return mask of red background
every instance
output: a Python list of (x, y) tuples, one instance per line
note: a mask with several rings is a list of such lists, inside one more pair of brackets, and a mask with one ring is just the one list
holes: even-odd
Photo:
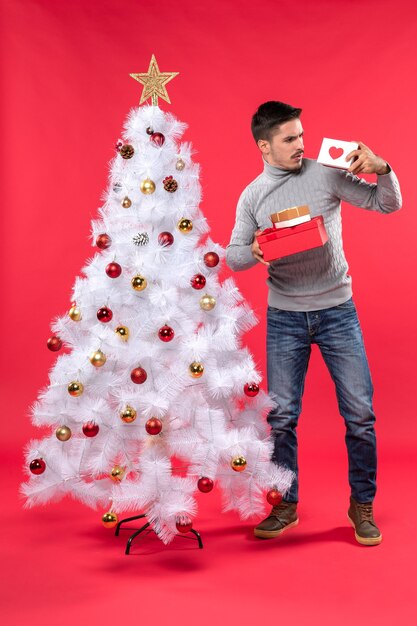
[[(411, 474), (417, 428), (414, 396), (416, 219), (414, 144), (416, 134), (415, 97), (417, 14), (414, 2), (403, 0), (326, 1), (220, 0), (196, 3), (191, 0), (144, 2), (105, 0), (58, 2), (51, 0), (2, 0), (2, 118), (0, 147), (3, 203), (1, 212), (2, 454), (8, 491), (7, 532), (20, 532), (20, 544), (10, 538), (8, 553), (12, 569), (7, 571), (9, 601), (9, 624), (19, 625), (30, 615), (47, 624), (69, 624), (82, 610), (101, 619), (121, 617), (141, 589), (141, 606), (135, 616), (161, 623), (167, 609), (173, 622), (186, 624), (204, 606), (203, 624), (220, 616), (243, 625), (287, 616), (297, 624), (312, 622), (331, 624), (356, 610), (355, 623), (414, 623), (415, 609), (411, 599), (412, 553), (415, 482)], [(160, 104), (190, 125), (184, 139), (192, 141), (202, 170), (203, 210), (211, 226), (211, 238), (227, 246), (240, 192), (261, 170), (261, 159), (250, 134), (250, 116), (263, 100), (279, 99), (303, 108), (306, 156), (316, 158), (323, 136), (363, 141), (391, 163), (400, 180), (404, 202), (401, 212), (386, 217), (345, 205), (343, 212), (345, 246), (376, 390), (380, 463), (380, 487), (377, 506), (385, 537), (381, 547), (363, 551), (353, 543), (344, 520), (348, 494), (342, 424), (330, 379), (317, 353), (313, 355), (308, 376), (300, 432), (301, 497), (300, 514), (305, 525), (280, 543), (252, 542), (250, 525), (230, 515), (221, 517), (216, 494), (201, 502), (200, 525), (209, 541), (201, 555), (177, 545), (164, 548), (155, 543), (146, 561), (123, 556), (123, 546), (97, 525), (97, 514), (68, 502), (22, 513), (16, 494), (25, 441), (38, 435), (26, 416), (55, 358), (45, 347), (51, 318), (67, 309), (74, 278), (92, 251), (89, 240), (90, 220), (96, 216), (114, 148), (127, 113), (139, 101), (141, 87), (127, 74), (146, 71), (153, 52), (162, 71), (180, 71), (180, 75), (167, 86), (173, 105)], [(262, 321), (245, 339), (264, 372), (265, 270), (259, 267), (235, 276), (238, 285)], [(59, 584), (68, 590), (58, 602)], [(145, 561), (149, 577), (140, 576)], [(183, 615), (187, 598), (189, 618)], [(25, 601), (19, 600), (23, 584)]]

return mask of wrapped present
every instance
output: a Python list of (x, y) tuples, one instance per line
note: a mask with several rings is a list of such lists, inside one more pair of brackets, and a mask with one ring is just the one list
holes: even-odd
[(329, 138), (324, 138), (320, 150), (317, 162), (327, 166), (341, 169), (348, 170), (354, 159), (351, 159), (348, 163), (346, 160), (346, 156), (351, 152), (358, 149), (359, 147), (357, 143), (331, 139)]
[(310, 211), (308, 205), (302, 205), (298, 206), (292, 207), (270, 215), (270, 218), (275, 228), (284, 228), (292, 226), (309, 221), (311, 218)]
[(303, 223), (284, 228), (278, 228), (274, 227), (264, 230), (257, 236), (257, 240), (262, 251), (264, 260), (268, 262), (290, 255), (301, 252), (324, 245), (328, 239), (327, 233), (325, 229), (323, 217), (319, 216), (310, 219)]

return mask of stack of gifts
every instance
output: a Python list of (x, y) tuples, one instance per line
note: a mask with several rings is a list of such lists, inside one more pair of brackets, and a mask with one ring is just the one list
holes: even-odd
[(311, 218), (309, 207), (305, 205), (288, 208), (288, 209), (275, 213), (270, 216), (273, 226), (263, 231), (256, 237), (262, 252), (264, 260), (268, 262), (293, 254), (324, 245), (328, 239), (322, 216)]

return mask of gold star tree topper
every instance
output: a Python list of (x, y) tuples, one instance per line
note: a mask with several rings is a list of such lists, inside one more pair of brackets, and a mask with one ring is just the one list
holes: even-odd
[(151, 97), (152, 99), (152, 106), (158, 106), (158, 97), (171, 104), (165, 85), (179, 74), (179, 72), (160, 72), (156, 59), (153, 53), (147, 73), (133, 73), (129, 75), (144, 86), (139, 104), (141, 104)]

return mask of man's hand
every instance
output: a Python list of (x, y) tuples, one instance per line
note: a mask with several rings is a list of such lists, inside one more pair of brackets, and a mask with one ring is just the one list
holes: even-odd
[(256, 260), (265, 265), (268, 266), (271, 264), (263, 260), (263, 253), (261, 250), (257, 240), (257, 235), (258, 235), (263, 231), (259, 230), (258, 229), (255, 233), (254, 239), (252, 245), (251, 251)]
[(390, 170), (388, 164), (381, 158), (373, 153), (370, 148), (361, 142), (357, 142), (360, 148), (349, 153), (346, 157), (346, 161), (350, 161), (353, 157), (355, 159), (349, 168), (348, 171), (355, 175), (360, 173), (369, 174), (375, 173), (380, 175), (387, 174)]

